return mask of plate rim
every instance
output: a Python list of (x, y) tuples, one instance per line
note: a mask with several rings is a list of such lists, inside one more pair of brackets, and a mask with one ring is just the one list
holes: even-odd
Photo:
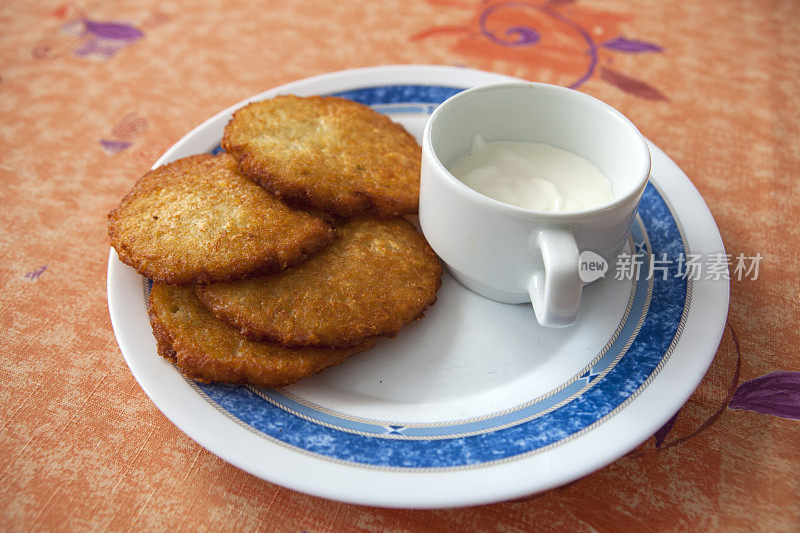
[[(696, 281), (684, 331), (672, 355), (661, 371), (628, 406), (593, 430), (559, 447), (515, 462), (479, 469), (449, 472), (380, 471), (361, 468), (356, 464), (326, 463), (308, 452), (250, 435), (241, 427), (231, 428), (229, 417), (222, 417), (207, 404), (205, 409), (184, 392), (169, 389), (176, 384), (163, 370), (168, 363), (162, 360), (144, 366), (134, 352), (148, 344), (148, 339), (129, 339), (124, 317), (133, 313), (124, 284), (125, 277), (142, 278), (134, 272), (125, 272), (112, 247), (109, 254), (107, 285), (109, 311), (116, 338), (127, 364), (144, 391), (168, 419), (197, 443), (224, 460), (262, 479), (317, 496), (351, 503), (403, 508), (434, 508), (484, 504), (516, 498), (552, 488), (581, 477), (608, 464), (643, 442), (676, 413), (698, 386), (716, 353), (726, 323), (729, 299), (729, 283)], [(165, 152), (153, 166), (160, 166), (185, 144), (207, 128), (251, 101), (319, 84), (332, 86), (323, 90), (331, 92), (361, 87), (411, 83), (458, 86), (513, 80), (525, 81), (500, 74), (456, 67), (428, 65), (390, 65), (332, 72), (281, 85), (245, 99), (219, 112), (193, 129)], [(659, 191), (684, 229), (691, 250), (708, 248), (725, 253), (719, 231), (707, 206), (697, 190), (682, 170), (653, 143), (648, 143), (652, 153), (675, 174), (676, 182), (658, 184)], [(652, 416), (640, 421), (636, 431), (615, 439), (614, 432), (643, 410)], [(696, 328), (700, 303), (710, 304), (717, 316), (698, 332)], [(652, 407), (643, 409), (663, 387), (667, 398), (653, 416)], [(688, 369), (678, 354), (693, 351), (695, 364)], [(272, 454), (272, 460), (264, 461), (263, 454), (253, 460), (253, 452), (266, 449)], [(604, 446), (584, 446), (588, 440), (605, 440), (611, 443)], [(574, 456), (587, 451), (595, 452), (589, 460), (575, 460)], [(691, 228), (684, 221), (691, 218), (701, 220)], [(704, 242), (702, 246), (693, 246), (690, 235)], [(528, 479), (521, 476), (522, 464), (528, 466)], [(675, 393), (676, 384), (664, 385), (677, 378), (681, 392)], [(295, 475), (294, 467), (305, 471), (299, 476)]]

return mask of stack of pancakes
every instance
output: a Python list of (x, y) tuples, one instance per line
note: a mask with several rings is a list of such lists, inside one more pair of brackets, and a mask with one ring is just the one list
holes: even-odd
[(191, 379), (271, 386), (287, 385), (374, 346), (376, 337), (392, 337), (434, 303), (441, 280), (441, 266), (425, 239), (403, 215), (416, 213), (418, 204), (420, 147), (402, 127), (365, 106), (341, 98), (282, 96), (250, 104), (236, 112), (226, 127), (222, 145), (227, 153), (189, 156), (146, 173), (109, 215), (109, 235), (120, 259), (154, 281), (150, 299), (149, 315), (159, 351)]

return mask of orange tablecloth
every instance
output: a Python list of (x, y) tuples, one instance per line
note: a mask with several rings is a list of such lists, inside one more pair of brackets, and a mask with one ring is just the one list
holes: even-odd
[[(206, 0), (180, 4), (151, 0), (110, 3), (9, 1), (0, 6), (0, 270), (3, 289), (0, 301), (0, 378), (0, 523), (4, 529), (206, 529), (347, 530), (712, 529), (796, 530), (800, 523), (799, 258), (800, 232), (800, 11), (795, 1), (708, 1), (480, 0), (213, 2)], [(318, 499), (258, 480), (211, 455), (174, 427), (144, 394), (125, 365), (113, 335), (106, 305), (105, 276), (107, 257), (106, 214), (161, 153), (201, 121), (241, 99), (286, 82), (326, 72), (362, 66), (406, 63), (461, 65), (576, 87), (617, 107), (682, 167), (708, 202), (730, 254), (763, 255), (758, 279), (733, 280), (728, 326), (713, 365), (697, 391), (671, 423), (629, 455), (578, 482), (524, 500), (459, 510), (402, 511), (367, 508)], [(598, 44), (596, 64), (586, 53), (584, 34)]]

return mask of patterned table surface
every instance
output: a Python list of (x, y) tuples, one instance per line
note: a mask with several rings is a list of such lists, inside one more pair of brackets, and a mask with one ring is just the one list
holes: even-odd
[[(800, 204), (800, 13), (792, 0), (768, 2), (533, 0), (414, 0), (402, 4), (386, 1), (195, 2), (182, 5), (165, 2), (52, 2), (5, 2), (0, 11), (0, 135), (5, 147), (0, 161), (0, 316), (2, 428), (0, 441), (0, 523), (12, 529), (85, 529), (264, 528), (286, 531), (532, 529), (721, 529), (793, 530), (800, 521), (800, 337), (800, 226), (797, 221)], [(363, 66), (413, 63), (467, 66), (578, 88), (619, 108), (687, 173), (710, 207), (732, 260), (731, 304), (725, 333), (712, 367), (691, 399), (671, 421), (629, 455), (579, 481), (523, 500), (473, 508), (431, 511), (405, 511), (360, 507), (311, 497), (259, 480), (212, 456), (173, 426), (147, 398), (124, 363), (111, 329), (106, 303), (105, 276), (108, 248), (104, 215), (161, 153), (201, 121), (235, 102), (276, 85), (322, 73)], [(758, 275), (735, 276), (736, 258), (761, 256)]]

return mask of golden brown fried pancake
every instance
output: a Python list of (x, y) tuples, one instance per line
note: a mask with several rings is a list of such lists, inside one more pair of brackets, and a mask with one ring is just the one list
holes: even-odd
[(364, 214), (387, 216), (417, 213), (418, 204), (421, 149), (413, 137), (399, 124), (361, 104), (335, 97), (301, 97), (286, 95), (250, 104), (237, 111), (225, 129), (222, 146), (238, 160), (243, 173), (285, 199), (341, 216)]
[(229, 283), (217, 283), (196, 288), (198, 296), (218, 317), (236, 326), (249, 338), (266, 338), (286, 346), (319, 346), (342, 347), (353, 346), (372, 336), (394, 336), (406, 324), (422, 316), (423, 310), (436, 301), (436, 293), (441, 284), (442, 269), (436, 256), (420, 233), (407, 220), (398, 217), (393, 219), (353, 218), (337, 229), (337, 240), (302, 264), (280, 273)]
[(142, 177), (108, 217), (109, 235), (121, 261), (137, 269), (140, 273), (157, 281), (179, 284), (236, 279), (256, 272), (277, 271), (299, 262), (332, 240), (333, 230), (322, 218), (289, 207), (270, 193), (238, 173), (236, 161), (228, 153), (215, 156), (204, 154), (184, 158), (149, 172)]
[(155, 283), (150, 294), (149, 314), (159, 354), (171, 360), (183, 374), (192, 379), (207, 382), (248, 383), (259, 386), (283, 386), (319, 372), (327, 367), (339, 364), (352, 355), (375, 346), (375, 339), (369, 339), (355, 347), (347, 349), (339, 349), (312, 347), (297, 349), (288, 349), (269, 342), (256, 342), (246, 339), (233, 327), (217, 319), (200, 303), (191, 287), (181, 287)]

